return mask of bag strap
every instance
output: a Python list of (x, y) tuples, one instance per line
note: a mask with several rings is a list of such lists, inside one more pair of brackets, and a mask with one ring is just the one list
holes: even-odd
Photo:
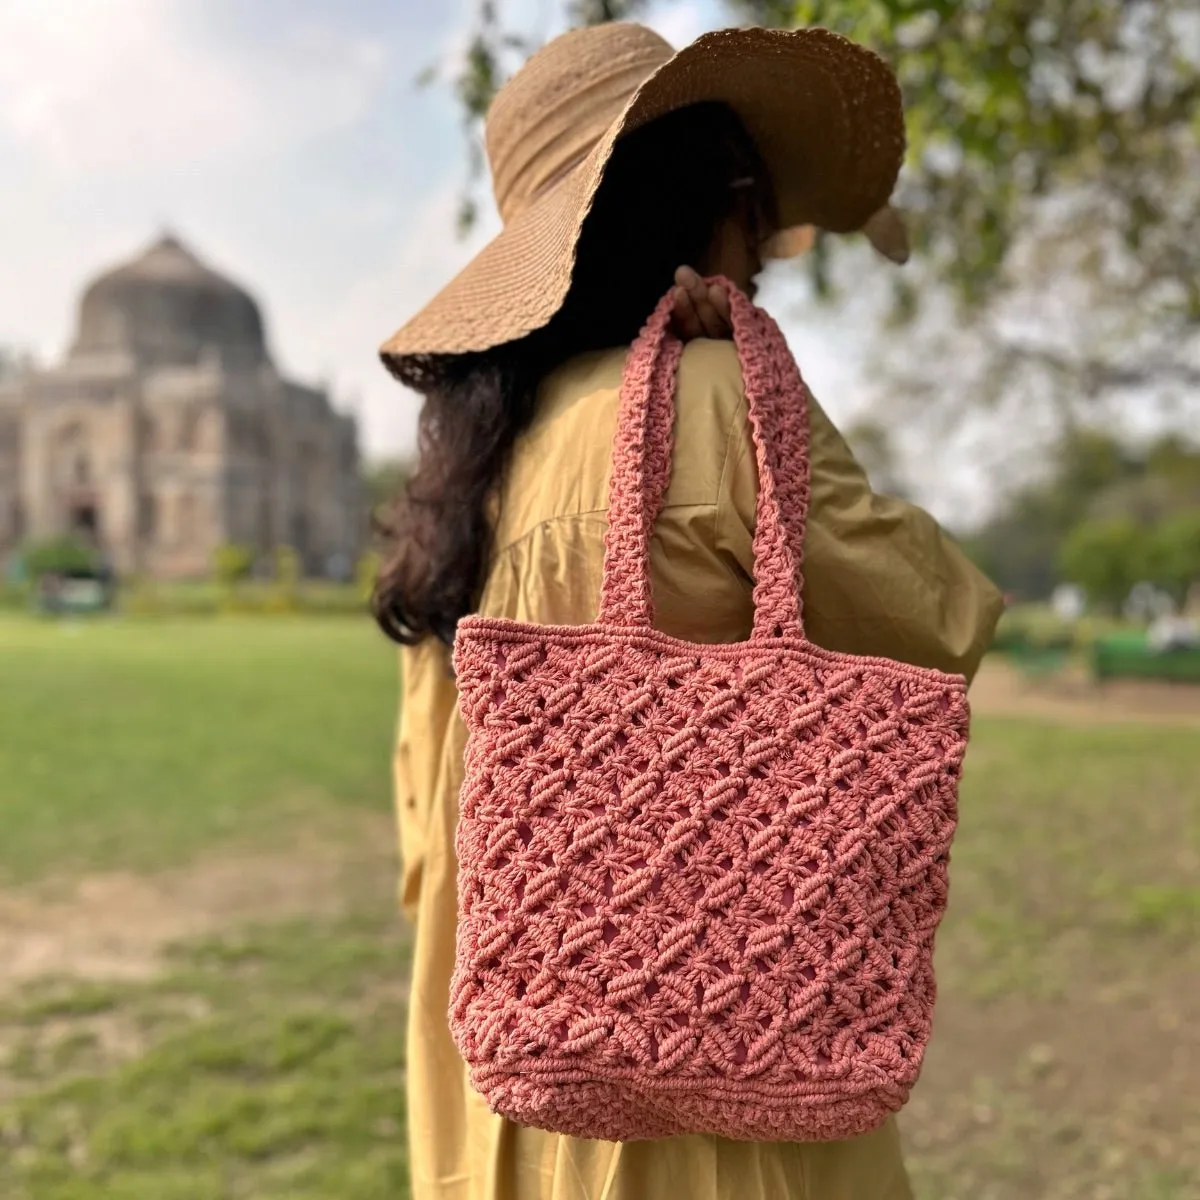
[[(754, 548), (754, 641), (803, 636), (801, 591), (803, 546), (810, 489), (808, 392), (776, 322), (725, 278), (708, 279), (729, 289), (734, 339), (742, 369), (759, 477)], [(649, 570), (649, 543), (670, 479), (677, 373), (683, 345), (670, 329), (674, 300), (673, 288), (656, 308), (632, 348), (625, 367), (613, 453), (603, 579), (599, 621), (623, 629), (653, 627), (653, 608)]]

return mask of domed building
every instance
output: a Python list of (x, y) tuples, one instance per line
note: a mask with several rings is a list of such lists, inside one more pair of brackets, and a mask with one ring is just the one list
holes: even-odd
[(166, 235), (135, 259), (96, 278), (82, 293), (73, 343), (61, 364), (0, 385), (0, 556), (21, 542), (70, 533), (91, 540), (105, 551), (118, 571), (169, 579), (209, 574), (215, 549), (223, 543), (240, 543), (263, 555), (282, 543), (295, 548), (310, 575), (347, 571), (363, 540), (364, 516), (355, 421), (333, 409), (326, 392), (285, 379), (270, 360), (260, 308), (249, 294), (205, 265), (175, 238)]

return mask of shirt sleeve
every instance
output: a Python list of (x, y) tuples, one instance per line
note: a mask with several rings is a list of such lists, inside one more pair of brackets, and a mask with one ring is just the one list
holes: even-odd
[[(811, 403), (811, 500), (805, 541), (803, 598), (806, 633), (815, 643), (830, 650), (883, 657), (973, 677), (991, 641), (1003, 607), (1003, 597), (929, 514), (909, 503), (874, 493), (848, 445), (816, 402)], [(719, 548), (751, 586), (758, 477), (748, 414), (743, 400), (743, 418), (730, 433), (727, 476), (718, 501), (716, 532)]]

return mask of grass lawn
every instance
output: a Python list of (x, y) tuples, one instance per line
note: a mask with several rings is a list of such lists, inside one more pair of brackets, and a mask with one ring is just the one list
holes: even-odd
[[(387, 1200), (406, 1196), (403, 1132), (403, 933), (394, 916), (387, 767), (395, 701), (394, 655), (366, 624), (345, 619), (236, 619), (99, 623), (71, 628), (14, 619), (0, 624), (0, 946), (57, 944), (45, 970), (8, 978), (0, 961), (0, 1196), (7, 1200)], [(941, 999), (927, 1071), (901, 1123), (920, 1200), (1191, 1200), (1200, 1195), (1200, 734), (1149, 723), (1098, 727), (980, 716), (977, 720), (954, 857), (951, 911), (939, 939)], [(56, 927), (73, 923), (111, 941), (124, 925), (155, 930), (154, 950), (127, 972), (71, 972), (81, 942), (53, 942)], [(233, 882), (258, 879), (244, 903), (228, 900)], [(286, 905), (278, 900), (280, 869), (291, 876)], [(101, 881), (73, 899), (70, 881)], [(197, 933), (194, 908), (216, 915)], [(105, 962), (133, 953), (118, 939)]]
[(307, 812), (355, 807), (386, 811), (390, 803), (388, 766), (396, 702), (396, 657), (368, 622), (344, 618), (233, 618), (202, 620), (53, 622), (0, 616), (0, 809), (4, 824), (0, 847), (0, 878), (37, 878), (49, 870), (112, 866), (142, 869), (184, 861), (206, 847), (233, 837), (278, 836), (279, 823)]
[[(255, 854), (296, 851), (293, 890), (303, 893), (317, 867), (343, 856), (351, 868), (336, 880), (348, 902), (287, 918), (257, 921), (256, 901), (273, 902), (281, 880), (256, 891), (230, 926), (171, 946), (152, 977), (130, 981), (82, 981), (58, 970), (5, 989), (0, 963), (0, 1195), (9, 1200), (211, 1200), (216, 1198), (390, 1200), (407, 1194), (402, 1102), (404, 943), (394, 912), (391, 861), (376, 853), (364, 880), (356, 839), (390, 833), (389, 759), (396, 704), (395, 654), (365, 621), (271, 618), (58, 623), (12, 618), (0, 623), (0, 877), (22, 896), (36, 880), (51, 880), (46, 904), (60, 903), (65, 884), (76, 878), (114, 879), (131, 872), (186, 884), (194, 864), (236, 853), (233, 866), (255, 870)], [(222, 901), (238, 870), (189, 888), (164, 888), (164, 906)], [(135, 896), (116, 916), (135, 924), (163, 919)], [(115, 889), (102, 890), (94, 922), (101, 929)]]
[(327, 923), (304, 920), (253, 928), (176, 947), (153, 982), (119, 985), (46, 980), (24, 988), (0, 1009), (0, 1045), (6, 1049), (6, 1080), (0, 1087), (0, 1195), (9, 1200), (402, 1200), (408, 1193), (403, 1114), (403, 949), (396, 922), (379, 912)]
[(1146, 724), (1093, 727), (979, 718), (976, 723), (961, 799), (961, 826), (953, 855), (950, 910), (938, 938), (939, 1003), (926, 1073), (900, 1123), (907, 1136), (910, 1166), (922, 1200), (1094, 1200), (1192, 1200), (1200, 1195), (1200, 732)]

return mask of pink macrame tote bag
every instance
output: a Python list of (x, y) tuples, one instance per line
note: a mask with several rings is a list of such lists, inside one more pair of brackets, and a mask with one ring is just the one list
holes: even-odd
[(555, 628), (471, 615), (459, 624), (454, 659), (468, 741), (457, 839), (459, 919), (449, 1021), (475, 1087), (496, 1111), (517, 1122), (584, 1138), (623, 1140), (699, 1132), (749, 1140), (832, 1140), (868, 1132), (903, 1105), (920, 1071), (934, 1005), (933, 942), (947, 899), (947, 864), (968, 727), (965, 679), (885, 660), (830, 652), (807, 642), (801, 623), (800, 570), (809, 487), (807, 392), (772, 318), (733, 290), (732, 309), (758, 463), (755, 614), (750, 640), (721, 646), (685, 643), (653, 629), (647, 545), (670, 475), (675, 378), (682, 345), (668, 331), (670, 299), (663, 300), (633, 348), (625, 372), (614, 450), (602, 599), (595, 624)]

